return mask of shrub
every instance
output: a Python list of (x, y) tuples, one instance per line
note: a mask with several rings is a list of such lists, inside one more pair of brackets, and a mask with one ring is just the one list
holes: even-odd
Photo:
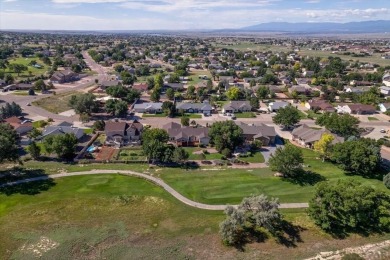
[(389, 189), (390, 189), (390, 173), (388, 173), (388, 174), (384, 176), (383, 181), (384, 185)]

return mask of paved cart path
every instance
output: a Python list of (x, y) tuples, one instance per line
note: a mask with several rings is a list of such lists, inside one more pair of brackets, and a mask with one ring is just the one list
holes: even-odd
[[(213, 205), (205, 204), (193, 201), (185, 197), (175, 190), (161, 179), (156, 177), (145, 174), (132, 171), (114, 170), (93, 170), (89, 171), (77, 172), (66, 173), (62, 173), (50, 175), (31, 178), (5, 183), (7, 184), (1, 184), (0, 188), (3, 187), (16, 185), (26, 183), (45, 180), (50, 179), (54, 179), (66, 177), (77, 176), (89, 175), (108, 174), (119, 174), (127, 176), (136, 177), (144, 179), (149, 181), (165, 189), (169, 193), (184, 204), (201, 209), (210, 210), (224, 210), (227, 205)], [(282, 203), (279, 208), (308, 208), (308, 203)]]

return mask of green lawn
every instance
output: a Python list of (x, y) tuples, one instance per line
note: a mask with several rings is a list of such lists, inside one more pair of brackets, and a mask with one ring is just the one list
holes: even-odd
[(306, 113), (299, 110), (298, 110), (300, 118), (301, 119), (307, 119), (308, 118)]
[(144, 156), (143, 151), (140, 149), (120, 149), (119, 154), (119, 156), (118, 160), (131, 161), (135, 161), (146, 160), (146, 156)]
[[(41, 251), (45, 259), (84, 259), (88, 258), (123, 259), (151, 259), (159, 255), (164, 255), (169, 259), (184, 259), (186, 255), (182, 242), (173, 247), (169, 242), (175, 243), (177, 237), (188, 238), (195, 236), (200, 239), (205, 234), (217, 234), (218, 224), (223, 218), (222, 212), (205, 211), (189, 207), (179, 202), (167, 193), (163, 189), (144, 180), (117, 175), (103, 175), (99, 176), (80, 176), (20, 186), (16, 189), (0, 190), (0, 254), (3, 259), (27, 259), (38, 258)], [(38, 242), (50, 240), (44, 245), (50, 245), (48, 252), (39, 248)], [(154, 244), (155, 239), (163, 241), (162, 245)], [(99, 248), (99, 253), (94, 248)]]
[(222, 154), (218, 153), (209, 153), (205, 154), (205, 158), (202, 158), (201, 154), (194, 154), (194, 152), (204, 150), (204, 148), (194, 147), (184, 147), (184, 148), (189, 154), (189, 160), (220, 160), (222, 156)]
[[(19, 57), (17, 58), (13, 58), (8, 60), (10, 64), (20, 64), (24, 65), (28, 67), (28, 70), (23, 72), (18, 76), (17, 73), (15, 73), (7, 69), (6, 70), (7, 73), (11, 73), (12, 75), (18, 79), (21, 79), (31, 77), (39, 76), (45, 74), (45, 73), (49, 68), (48, 66), (43, 64), (39, 59), (35, 57), (31, 58), (27, 58)], [(37, 68), (27, 65), (33, 60), (37, 61), (38, 64), (42, 66), (42, 68)], [(30, 70), (31, 74), (28, 74)]]
[(237, 113), (233, 114), (237, 117), (235, 118), (256, 118), (256, 114), (252, 112), (244, 112), (240, 113)]
[(368, 120), (371, 121), (379, 121), (379, 119), (375, 117), (368, 117)]
[(93, 129), (91, 128), (85, 128), (87, 129), (83, 129), (84, 133), (87, 135), (93, 134)]
[(168, 116), (164, 113), (152, 114), (143, 113), (142, 116), (143, 118), (158, 117), (166, 117)]
[[(224, 217), (222, 212), (200, 210), (186, 205), (178, 201), (161, 188), (141, 179), (118, 175), (94, 175), (92, 176), (78, 176), (31, 184), (23, 184), (14, 188), (0, 191), (0, 255), (5, 259), (159, 259), (163, 256), (168, 259), (303, 259), (315, 255), (321, 251), (328, 251), (382, 241), (390, 238), (389, 234), (362, 236), (353, 235), (342, 240), (335, 239), (317, 229), (303, 210), (281, 210), (286, 219), (302, 229), (299, 234), (301, 241), (289, 247), (276, 243), (271, 237), (263, 242), (254, 242), (247, 246), (247, 250), (238, 250), (224, 246), (221, 242), (217, 227)], [(181, 173), (183, 177), (191, 174)], [(240, 182), (240, 178), (234, 180)]]
[(251, 163), (264, 163), (265, 161), (265, 160), (262, 154), (260, 153), (262, 152), (258, 152), (254, 153), (254, 154), (247, 157), (239, 157), (239, 160), (245, 161)]
[(307, 114), (307, 118), (311, 118), (310, 117), (314, 119), (315, 119), (322, 114), (316, 113), (312, 110), (309, 110), (304, 112), (308, 113)]
[(14, 95), (24, 96), (28, 96), (29, 95), (28, 91), (21, 90), (17, 90), (11, 93)]

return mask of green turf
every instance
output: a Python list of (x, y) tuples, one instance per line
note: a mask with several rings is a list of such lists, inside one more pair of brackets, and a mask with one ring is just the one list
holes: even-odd
[(91, 128), (85, 128), (87, 129), (83, 129), (84, 133), (87, 135), (93, 134), (93, 129)]
[(265, 160), (262, 154), (260, 153), (262, 152), (257, 152), (253, 154), (252, 154), (247, 157), (239, 157), (239, 160), (245, 161), (251, 163), (264, 163), (265, 161)]
[[(28, 67), (28, 71), (21, 72), (19, 76), (15, 73), (7, 69), (6, 72), (8, 72), (18, 79), (26, 79), (24, 78), (39, 76), (45, 74), (46, 72), (49, 68), (48, 66), (43, 64), (39, 59), (40, 58), (32, 57), (34, 58), (30, 58), (16, 57), (18, 58), (13, 58), (8, 60), (10, 64), (20, 64), (24, 65)], [(42, 66), (42, 68), (37, 68), (27, 65), (33, 60), (37, 61), (38, 64)], [(31, 74), (28, 74), (30, 70)]]
[(46, 110), (53, 113), (61, 113), (69, 110), (72, 109), (69, 105), (69, 101), (72, 95), (76, 95), (80, 93), (77, 92), (72, 92), (68, 93), (55, 95), (38, 100), (33, 102), (32, 104), (36, 106), (41, 107)]
[(235, 118), (256, 118), (256, 114), (252, 112), (241, 112), (243, 113), (239, 113), (233, 114), (237, 117)]
[(379, 121), (379, 119), (375, 117), (368, 117), (368, 120), (371, 121)]
[(166, 117), (168, 116), (164, 113), (154, 114), (149, 114), (143, 113), (142, 117), (144, 118), (157, 117)]
[[(13, 194), (8, 195), (0, 194), (0, 254), (3, 259), (11, 258), (16, 259), (29, 259), (38, 257), (37, 252), (42, 252), (46, 259), (81, 259), (90, 258), (95, 247), (107, 250), (107, 258), (116, 259), (111, 254), (118, 256), (118, 251), (111, 252), (107, 249), (118, 247), (128, 250), (131, 248), (143, 251), (145, 255), (158, 255), (165, 251), (157, 245), (137, 244), (130, 243), (132, 239), (159, 238), (163, 240), (175, 239), (179, 235), (189, 236), (202, 234), (206, 231), (216, 233), (218, 226), (218, 222), (222, 220), (222, 212), (218, 212), (199, 210), (180, 203), (161, 188), (143, 180), (116, 175), (102, 175), (100, 176), (86, 176), (70, 177), (58, 180), (52, 183), (37, 183), (33, 186), (21, 186), (24, 190), (28, 189), (36, 195), (23, 195), (15, 189)], [(47, 238), (58, 244), (46, 253), (36, 245), (43, 238)], [(166, 252), (168, 259), (185, 258), (182, 252)], [(126, 259), (133, 258), (132, 254), (128, 251)], [(129, 243), (124, 246), (125, 239), (130, 239)]]

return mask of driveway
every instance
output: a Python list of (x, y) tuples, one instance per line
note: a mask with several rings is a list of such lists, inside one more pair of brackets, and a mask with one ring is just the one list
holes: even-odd
[(271, 146), (263, 147), (262, 146), (261, 152), (264, 158), (266, 163), (268, 162), (271, 155), (272, 153), (273, 155), (278, 147), (283, 147), (283, 141), (277, 136), (275, 140), (275, 144)]

